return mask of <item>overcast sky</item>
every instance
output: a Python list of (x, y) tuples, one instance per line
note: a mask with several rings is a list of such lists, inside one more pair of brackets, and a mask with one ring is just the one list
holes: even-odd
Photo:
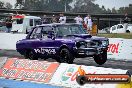
[(100, 6), (104, 5), (106, 9), (107, 8), (111, 8), (110, 9), (114, 7), (117, 9), (121, 8), (119, 7), (125, 7), (130, 5), (128, 4), (132, 4), (132, 0), (96, 0), (95, 3), (100, 5)]
[[(127, 5), (132, 4), (132, 0), (96, 0), (95, 3), (100, 5), (100, 8), (103, 4), (105, 7), (106, 8), (110, 8), (110, 9), (114, 7), (117, 9), (120, 7), (129, 6)], [(16, 1), (17, 0), (0, 0), (0, 1), (9, 2), (14, 6), (14, 5)]]

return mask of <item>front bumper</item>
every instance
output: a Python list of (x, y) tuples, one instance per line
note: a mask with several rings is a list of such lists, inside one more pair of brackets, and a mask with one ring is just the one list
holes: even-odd
[(104, 50), (108, 50), (107, 49), (106, 47), (100, 47), (96, 48), (74, 48), (74, 52), (78, 55), (83, 55), (88, 56), (97, 55), (103, 53)]

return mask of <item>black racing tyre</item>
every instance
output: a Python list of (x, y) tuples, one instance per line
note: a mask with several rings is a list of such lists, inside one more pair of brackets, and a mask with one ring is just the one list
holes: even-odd
[(132, 75), (132, 70), (129, 70), (125, 73), (131, 77)]
[(74, 57), (67, 48), (63, 48), (59, 51), (59, 55), (57, 59), (56, 60), (61, 63), (65, 63), (72, 64), (74, 60)]
[(107, 61), (107, 51), (103, 51), (103, 52), (104, 53), (100, 54), (94, 56), (94, 60), (97, 64), (102, 65)]
[(39, 59), (37, 58), (32, 50), (27, 50), (24, 56), (26, 59), (35, 60)]
[(128, 30), (126, 30), (126, 33), (130, 33), (130, 31)]
[(87, 81), (86, 77), (84, 76), (77, 76), (76, 78), (76, 82), (80, 85), (84, 85)]

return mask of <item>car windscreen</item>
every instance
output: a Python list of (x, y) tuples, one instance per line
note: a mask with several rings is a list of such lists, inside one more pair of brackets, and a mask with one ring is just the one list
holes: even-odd
[(61, 25), (56, 27), (56, 32), (57, 36), (62, 36), (71, 35), (82, 34), (86, 34), (84, 30), (81, 26), (75, 25)]

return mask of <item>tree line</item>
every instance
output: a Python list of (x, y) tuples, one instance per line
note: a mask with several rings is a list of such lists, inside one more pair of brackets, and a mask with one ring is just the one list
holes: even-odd
[(11, 9), (12, 7), (12, 5), (8, 2), (5, 3), (5, 2), (0, 1), (0, 8), (2, 8)]
[[(51, 12), (51, 11), (58, 12), (58, 11), (63, 12), (65, 11), (70, 12), (76, 12), (74, 13), (78, 12), (93, 13), (91, 14), (98, 13), (113, 13), (126, 14), (124, 13), (132, 14), (132, 4), (128, 4), (130, 5), (126, 7), (120, 7), (119, 9), (115, 9), (115, 7), (114, 7), (111, 9), (107, 8), (109, 9), (106, 9), (105, 6), (99, 7), (99, 5), (94, 3), (94, 1), (97, 1), (95, 0), (16, 0), (16, 3), (14, 7), (19, 9), (30, 10), (48, 11)], [(5, 3), (1, 1), (0, 2), (0, 8), (4, 8), (11, 9), (13, 6), (9, 3)]]

